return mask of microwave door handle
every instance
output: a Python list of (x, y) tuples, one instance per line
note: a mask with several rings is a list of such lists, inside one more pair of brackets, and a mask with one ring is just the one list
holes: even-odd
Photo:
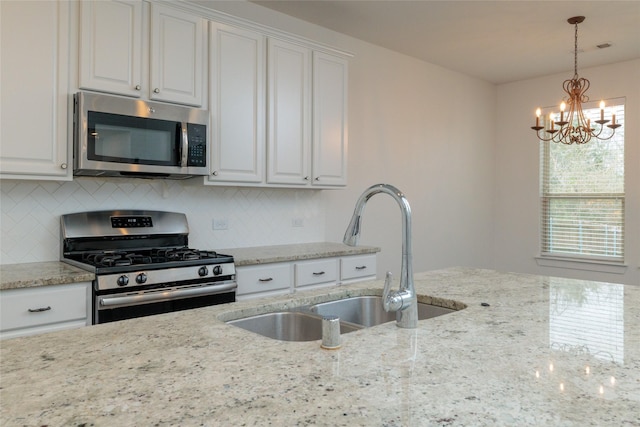
[(188, 155), (188, 142), (187, 123), (183, 122), (181, 124), (181, 162), (180, 167), (187, 167)]

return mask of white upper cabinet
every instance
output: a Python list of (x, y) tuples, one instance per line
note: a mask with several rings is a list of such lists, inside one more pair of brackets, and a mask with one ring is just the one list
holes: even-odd
[(320, 186), (344, 186), (347, 182), (347, 95), (347, 80), (348, 70), (346, 60), (319, 52), (314, 52), (313, 61), (313, 158), (313, 184)]
[(70, 180), (72, 168), (70, 164), (72, 156), (68, 125), (69, 81), (70, 36), (73, 28), (69, 1), (0, 1), (0, 60), (1, 64), (0, 83), (0, 178), (59, 180)]
[(203, 105), (203, 85), (204, 47), (206, 43), (206, 28), (204, 19), (190, 14), (177, 11), (165, 6), (152, 4), (151, 13), (150, 67), (151, 90), (150, 99), (173, 102), (198, 106)]
[(130, 96), (141, 97), (143, 88), (143, 75), (142, 71), (143, 57), (143, 34), (146, 30), (143, 18), (143, 3), (137, 0), (131, 1), (84, 1), (80, 2), (80, 49), (79, 88), (84, 89), (89, 89)]
[[(80, 1), (80, 59), (79, 88), (123, 95), (197, 106), (203, 106), (206, 33), (204, 18), (160, 4), (150, 4), (137, 0), (112, 0), (108, 1)], [(148, 7), (151, 15), (149, 29)]]
[(276, 39), (269, 39), (268, 46), (268, 146), (267, 182), (277, 184), (308, 185), (310, 181), (311, 133), (311, 49)]
[(212, 173), (207, 180), (213, 183), (260, 183), (264, 182), (265, 146), (265, 49), (266, 37), (260, 33), (211, 22), (209, 46), (210, 50), (211, 130), (211, 157)]
[(317, 51), (304, 41), (266, 36), (260, 32), (211, 22), (209, 43), (212, 128), (212, 172), (204, 183), (215, 185), (229, 185), (302, 188), (332, 188), (346, 185), (347, 131), (347, 61), (339, 56)]

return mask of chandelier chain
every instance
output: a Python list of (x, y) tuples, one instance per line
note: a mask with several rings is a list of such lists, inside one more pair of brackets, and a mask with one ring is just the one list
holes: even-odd
[(577, 22), (574, 24), (575, 28), (574, 51), (574, 78), (578, 78), (578, 64), (577, 66), (578, 60), (578, 24)]

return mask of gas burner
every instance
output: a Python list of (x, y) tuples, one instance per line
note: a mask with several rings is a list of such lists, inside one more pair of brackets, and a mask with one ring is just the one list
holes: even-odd
[(104, 267), (125, 266), (141, 264), (148, 264), (152, 262), (151, 257), (133, 253), (129, 253), (122, 251), (116, 252), (92, 253), (85, 255), (83, 260), (89, 264), (99, 267)]
[(187, 248), (169, 248), (167, 249), (164, 248), (160, 249), (151, 249), (151, 256), (155, 262), (159, 262), (182, 261), (189, 260), (212, 259), (218, 256), (216, 252), (212, 251), (205, 251)]

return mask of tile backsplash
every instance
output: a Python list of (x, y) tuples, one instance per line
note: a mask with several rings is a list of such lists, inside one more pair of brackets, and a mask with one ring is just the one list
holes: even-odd
[[(202, 249), (212, 249), (324, 241), (325, 229), (325, 216), (322, 191), (312, 190), (246, 188), (230, 187), (205, 187), (199, 182), (106, 178), (77, 178), (70, 182), (0, 180), (1, 239), (0, 244), (0, 264), (52, 261), (59, 259), (59, 218), (61, 214), (85, 211), (111, 209), (144, 209), (182, 212), (186, 214), (190, 228), (189, 246)], [(214, 219), (226, 223), (227, 230), (213, 230)]]

